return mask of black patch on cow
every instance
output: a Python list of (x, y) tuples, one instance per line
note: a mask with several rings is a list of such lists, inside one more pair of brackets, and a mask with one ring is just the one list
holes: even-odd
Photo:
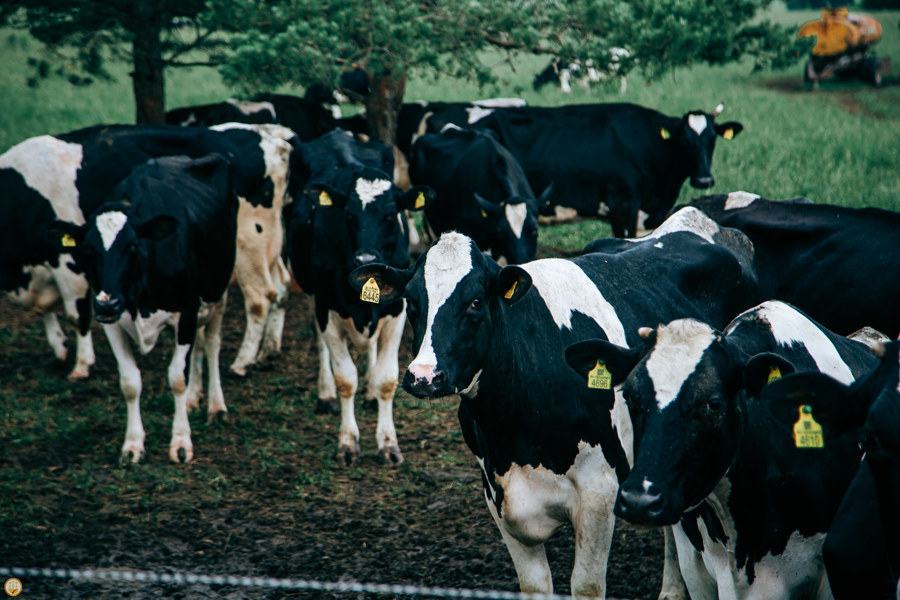
[(258, 223), (255, 225), (257, 232), (261, 234), (263, 231), (263, 227)]

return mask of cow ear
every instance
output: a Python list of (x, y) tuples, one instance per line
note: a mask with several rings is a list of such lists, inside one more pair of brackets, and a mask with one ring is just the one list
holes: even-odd
[(500, 296), (507, 305), (511, 305), (521, 299), (532, 286), (532, 281), (531, 277), (525, 270), (518, 266), (513, 265), (502, 268), (498, 274), (494, 277), (489, 290), (490, 294)]
[(551, 182), (547, 187), (540, 195), (537, 199), (539, 209), (550, 206), (553, 196), (555, 186), (555, 182)]
[(797, 421), (799, 412), (803, 406), (810, 406), (816, 422), (838, 429), (848, 429), (862, 425), (865, 418), (865, 411), (853, 411), (853, 407), (857, 404), (852, 386), (847, 386), (816, 370), (791, 374), (764, 387), (760, 394), (760, 401), (781, 425), (789, 426)]
[(412, 188), (398, 197), (396, 202), (399, 209), (411, 210), (416, 211), (426, 209), (436, 199), (437, 195), (433, 189), (427, 186), (421, 185), (417, 185)]
[(623, 382), (628, 375), (640, 361), (644, 350), (640, 348), (625, 348), (602, 339), (592, 339), (578, 342), (567, 347), (565, 351), (565, 358), (568, 365), (587, 381), (590, 373), (599, 366), (605, 367), (611, 376), (611, 385), (618, 385)]
[(746, 363), (743, 369), (743, 387), (749, 391), (755, 396), (768, 384), (796, 371), (795, 366), (788, 360), (774, 353), (766, 352), (752, 356)]
[(351, 272), (348, 278), (349, 283), (353, 289), (362, 293), (365, 287), (369, 296), (373, 298), (372, 290), (376, 291), (374, 297), (378, 299), (374, 303), (391, 302), (401, 298), (412, 275), (414, 269), (401, 270), (384, 264), (376, 263), (358, 267)]
[(322, 183), (313, 183), (304, 188), (303, 193), (307, 200), (315, 206), (328, 207), (336, 206), (339, 208), (343, 207), (346, 202), (346, 196), (333, 187)]
[(56, 220), (48, 226), (47, 234), (49, 243), (58, 253), (67, 253), (80, 246), (84, 239), (87, 227), (60, 220)]
[(737, 122), (731, 121), (721, 124), (716, 124), (715, 127), (716, 133), (724, 139), (729, 140), (740, 133), (743, 129), (743, 125)]
[(482, 218), (490, 218), (494, 219), (499, 218), (503, 210), (502, 204), (497, 204), (489, 201), (476, 192), (473, 192), (474, 199), (480, 210)]
[(170, 215), (159, 215), (139, 224), (135, 229), (136, 235), (140, 238), (156, 241), (162, 240), (171, 235), (177, 230), (178, 224), (178, 220), (174, 217)]

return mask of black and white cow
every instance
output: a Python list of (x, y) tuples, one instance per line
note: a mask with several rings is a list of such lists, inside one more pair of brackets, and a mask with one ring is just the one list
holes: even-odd
[(424, 211), (428, 224), (435, 233), (456, 230), (471, 237), (478, 247), (496, 257), (503, 256), (510, 263), (516, 264), (532, 260), (536, 257), (538, 230), (538, 205), (547, 202), (552, 193), (552, 186), (544, 191), (540, 198), (536, 198), (519, 164), (490, 132), (476, 129), (463, 129), (450, 125), (442, 133), (427, 134), (417, 139), (413, 146), (410, 173), (412, 182), (429, 186), (437, 192), (437, 199)]
[(790, 436), (783, 436), (758, 396), (768, 382), (794, 371), (822, 371), (848, 383), (870, 370), (878, 360), (868, 346), (830, 332), (787, 303), (768, 301), (739, 315), (723, 331), (697, 319), (681, 319), (641, 331), (644, 342), (627, 348), (604, 339), (586, 342), (567, 349), (567, 361), (584, 377), (599, 363), (606, 366), (614, 384), (621, 384), (640, 441), (631, 473), (620, 486), (615, 505), (615, 515), (640, 525), (673, 526), (680, 569), (692, 600), (721, 598), (748, 599), (830, 598), (822, 557), (822, 545), (831, 519), (860, 459), (858, 439), (826, 448), (828, 468), (822, 468), (822, 458), (804, 448), (795, 448)]
[(855, 208), (813, 203), (802, 197), (776, 202), (747, 192), (736, 192), (726, 195), (707, 196), (693, 200), (690, 205), (697, 207), (722, 225), (742, 230), (754, 243), (762, 299), (780, 299), (793, 304), (836, 333), (846, 335), (865, 326), (870, 326), (895, 340), (900, 334), (900, 312), (894, 308), (900, 293), (900, 277), (894, 275), (897, 263), (894, 258), (900, 251), (900, 213), (876, 208)]
[(571, 82), (575, 82), (586, 91), (590, 89), (590, 84), (613, 79), (619, 79), (619, 93), (624, 94), (627, 90), (627, 75), (619, 75), (622, 61), (630, 57), (630, 52), (624, 48), (615, 47), (610, 49), (610, 60), (605, 70), (599, 70), (591, 59), (584, 62), (577, 60), (568, 61), (559, 57), (554, 57), (544, 69), (535, 75), (533, 82), (533, 90), (538, 91), (548, 83), (558, 83), (562, 92), (567, 94), (572, 92)]
[(210, 129), (167, 126), (96, 126), (56, 136), (38, 136), (21, 142), (0, 156), (0, 207), (3, 211), (3, 239), (0, 280), (22, 305), (43, 313), (46, 333), (57, 358), (66, 359), (65, 335), (54, 312), (61, 304), (66, 315), (78, 324), (75, 364), (69, 378), (86, 378), (95, 359), (90, 329), (90, 304), (81, 300), (87, 292), (87, 281), (68, 267), (72, 261), (70, 253), (58, 255), (57, 245), (48, 245), (42, 233), (54, 219), (80, 224), (109, 198), (115, 187), (136, 167), (151, 158), (172, 155), (199, 157), (215, 151), (229, 159), (234, 188), (240, 199), (238, 249), (235, 277), (244, 294), (247, 323), (244, 339), (230, 370), (242, 376), (250, 365), (280, 349), (284, 315), (282, 304), (290, 279), (280, 255), (283, 242), (282, 205), (290, 201), (289, 170), (295, 137), (289, 129), (276, 125), (248, 125), (236, 123)]
[(365, 399), (377, 401), (378, 419), (376, 438), (379, 457), (385, 464), (403, 463), (392, 416), (392, 405), (398, 377), (398, 352), (405, 320), (402, 301), (378, 302), (377, 293), (364, 301), (347, 281), (350, 271), (363, 264), (381, 261), (404, 269), (409, 263), (409, 234), (404, 209), (422, 209), (435, 198), (433, 190), (420, 186), (403, 193), (391, 182), (393, 154), (389, 146), (376, 142), (362, 142), (341, 130), (334, 131), (302, 146), (304, 176), (307, 181), (304, 200), (296, 202), (289, 215), (289, 255), (291, 271), (302, 289), (313, 296), (319, 357), (318, 408), (320, 412), (341, 412), (338, 455), (345, 464), (353, 464), (360, 456), (359, 431), (353, 407), (359, 377), (349, 349), (350, 342), (367, 353)]
[[(691, 111), (680, 117), (671, 117), (652, 109), (626, 103), (573, 105), (554, 107), (528, 107), (485, 109), (471, 125), (491, 130), (520, 163), (533, 189), (542, 191), (552, 182), (556, 184), (548, 215), (558, 207), (572, 209), (582, 216), (599, 216), (609, 220), (616, 237), (636, 236), (640, 225), (639, 212), (647, 214), (643, 227), (651, 229), (659, 225), (673, 207), (685, 179), (695, 188), (708, 188), (714, 185), (711, 164), (717, 138), (731, 139), (744, 129), (738, 122), (716, 123), (714, 119), (724, 109), (721, 104), (711, 113)], [(438, 131), (449, 122), (465, 127), (452, 111), (445, 111), (428, 118), (428, 131)]]
[[(121, 459), (138, 462), (143, 458), (145, 435), (140, 416), (141, 375), (134, 357), (134, 347), (143, 355), (151, 351), (167, 322), (175, 325), (177, 342), (168, 369), (168, 379), (176, 401), (168, 456), (174, 461), (190, 461), (194, 455), (187, 410), (190, 405), (199, 405), (201, 357), (206, 355), (208, 372), (209, 419), (214, 419), (226, 412), (219, 372), (218, 359), (227, 289), (235, 266), (238, 202), (232, 188), (229, 162), (223, 156), (215, 154), (196, 159), (181, 156), (153, 159), (136, 169), (117, 186), (111, 201), (102, 205), (82, 226), (58, 220), (51, 227), (64, 247), (75, 247), (77, 268), (84, 270), (91, 285), (96, 320), (102, 323), (118, 365), (120, 384), (127, 405), (128, 421)], [(196, 338), (200, 345), (191, 361), (191, 378), (186, 378), (187, 361)]]
[[(900, 342), (888, 342), (878, 350), (882, 362), (864, 377), (849, 385), (819, 373), (799, 373), (790, 375), (766, 387), (761, 398), (790, 432), (799, 415), (807, 412), (822, 428), (824, 449), (843, 442), (845, 435), (853, 442), (858, 440), (858, 428), (863, 426), (866, 439), (863, 446), (865, 453), (855, 477), (844, 495), (827, 535), (823, 552), (830, 585), (835, 599), (875, 598), (892, 599), (896, 597), (900, 575), (900, 550), (896, 542), (900, 532), (900, 516), (897, 511), (900, 498)], [(822, 452), (823, 463), (829, 457)]]
[[(612, 508), (618, 484), (628, 475), (632, 454), (632, 423), (620, 394), (602, 376), (593, 390), (564, 363), (564, 349), (574, 342), (599, 336), (621, 345), (636, 341), (639, 324), (688, 315), (723, 324), (754, 301), (754, 282), (744, 280), (741, 254), (750, 246), (745, 242), (734, 249), (719, 243), (720, 228), (696, 210), (672, 217), (655, 238), (637, 240), (613, 253), (596, 252), (569, 259), (544, 259), (502, 268), (461, 233), (447, 232), (406, 271), (378, 264), (359, 268), (352, 275), (357, 290), (374, 278), (384, 302), (406, 298), (407, 313), (414, 330), (414, 357), (403, 379), (403, 388), (420, 398), (460, 394), (459, 417), (464, 439), (481, 466), (485, 499), (515, 565), (522, 591), (551, 593), (553, 584), (543, 544), (566, 522), (575, 527), (575, 562), (570, 581), (573, 595), (604, 597), (607, 561), (614, 523)], [(667, 593), (675, 593), (677, 572), (667, 569), (663, 582)]]

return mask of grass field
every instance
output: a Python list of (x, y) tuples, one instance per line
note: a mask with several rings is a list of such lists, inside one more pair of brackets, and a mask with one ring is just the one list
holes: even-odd
[[(516, 589), (511, 563), (484, 506), (475, 462), (462, 445), (453, 401), (425, 402), (398, 393), (394, 417), (407, 463), (399, 469), (382, 469), (372, 457), (373, 415), (360, 413), (364, 458), (358, 466), (342, 469), (335, 459), (337, 420), (314, 413), (315, 349), (309, 325), (309, 299), (292, 297), (284, 354), (271, 371), (256, 371), (249, 379), (224, 382), (232, 420), (224, 425), (207, 425), (192, 416), (197, 459), (187, 467), (170, 465), (165, 458), (172, 408), (161, 354), (145, 361), (144, 414), (148, 451), (147, 463), (134, 469), (117, 467), (125, 414), (113, 363), (101, 332), (94, 330), (99, 362), (90, 380), (74, 386), (65, 381), (68, 366), (54, 363), (38, 320), (0, 299), (0, 530), (0, 566), (30, 564), (201, 570), (215, 572)], [(647, 105), (672, 115), (725, 102), (724, 119), (741, 121), (746, 128), (734, 141), (718, 143), (713, 171), (717, 193), (746, 189), (774, 199), (804, 195), (817, 202), (900, 209), (900, 77), (893, 73), (879, 90), (855, 81), (824, 83), (819, 91), (808, 91), (801, 80), (803, 56), (792, 70), (751, 74), (749, 62), (721, 67), (694, 66), (648, 84), (635, 72), (622, 96), (614, 86), (564, 95), (549, 87), (535, 94), (529, 81), (547, 60), (521, 57), (503, 86), (483, 91), (465, 83), (411, 78), (405, 99), (466, 100), (490, 95), (521, 96), (534, 105), (624, 101)], [(125, 67), (114, 69), (119, 79), (79, 88), (51, 78), (29, 87), (27, 56), (37, 46), (22, 33), (0, 30), (0, 152), (30, 136), (63, 132), (98, 123), (133, 122), (133, 99)], [(217, 101), (231, 95), (211, 69), (171, 72), (167, 83), (168, 107)], [(641, 591), (624, 585), (628, 571), (659, 550), (627, 529), (618, 534), (615, 543), (640, 548), (610, 569), (611, 596), (655, 599), (654, 578)], [(603, 224), (585, 221), (543, 229), (540, 246), (574, 252), (610, 230)], [(23, 598), (122, 598), (117, 589), (91, 583), (59, 587), (27, 581)], [(885, 26), (878, 54), (893, 57), (900, 71), (900, 11), (873, 13)], [(127, 587), (130, 597), (240, 598), (242, 593), (207, 587), (186, 592), (171, 586), (149, 594)], [(233, 293), (222, 362), (229, 364), (241, 333), (240, 295)], [(557, 591), (565, 591), (572, 557), (558, 546), (550, 549)], [(818, 17), (818, 11), (772, 10), (769, 17), (795, 26)], [(274, 592), (244, 596), (256, 598), (309, 597)], [(684, 202), (702, 193), (685, 186), (678, 201)], [(278, 92), (301, 93), (289, 85)]]

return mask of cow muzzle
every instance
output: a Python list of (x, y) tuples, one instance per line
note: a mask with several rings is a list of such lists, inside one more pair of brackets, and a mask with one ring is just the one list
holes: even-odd
[(452, 386), (449, 385), (445, 373), (433, 366), (411, 365), (403, 378), (402, 385), (403, 389), (415, 396), (421, 398), (433, 398), (442, 397), (453, 393)]
[(113, 298), (103, 291), (94, 298), (94, 309), (96, 320), (101, 323), (112, 323), (118, 320), (121, 315), (124, 311), (124, 302), (119, 298)]
[(370, 253), (360, 253), (354, 256), (354, 264), (357, 266), (362, 266), (370, 264), (379, 261), (379, 257), (377, 255)]
[(666, 497), (657, 487), (651, 484), (647, 485), (643, 481), (635, 485), (626, 480), (620, 487), (614, 507), (614, 514), (618, 517), (637, 525), (657, 526), (670, 525), (678, 522), (680, 515), (672, 516)]
[(691, 186), (695, 188), (702, 189), (713, 187), (715, 182), (714, 178), (711, 176), (703, 176), (699, 177), (691, 177)]

